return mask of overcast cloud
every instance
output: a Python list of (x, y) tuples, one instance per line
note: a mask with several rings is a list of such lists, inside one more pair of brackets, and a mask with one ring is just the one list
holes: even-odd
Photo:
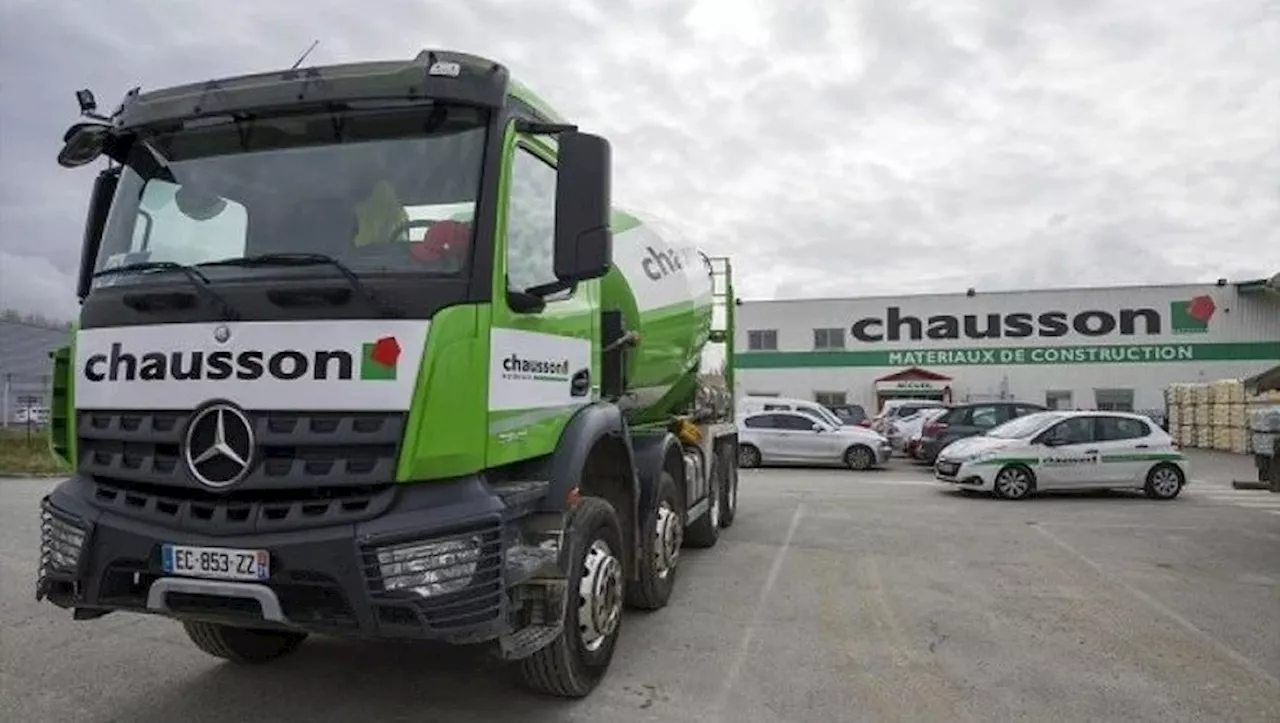
[(1, 0), (0, 19), (0, 305), (69, 318), (74, 313), (73, 276), (92, 169), (62, 170), (54, 161), (62, 132), (76, 117), (73, 90), (90, 86), (108, 111), (126, 90), (289, 66), (315, 38), (321, 41), (307, 64), (412, 56), (426, 46), (464, 50), (498, 58), (568, 116), (614, 141), (615, 200), (679, 220), (712, 253), (733, 255), (742, 291), (751, 298), (866, 294), (1250, 278), (1280, 272), (1280, 3), (1275, 0), (970, 0), (775, 0), (570, 0), (555, 14), (523, 0), (234, 1), (126, 0)]

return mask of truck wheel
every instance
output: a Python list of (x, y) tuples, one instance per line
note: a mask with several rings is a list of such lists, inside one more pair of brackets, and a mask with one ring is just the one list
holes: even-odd
[(188, 636), (199, 649), (210, 655), (243, 664), (261, 664), (283, 657), (295, 651), (307, 637), (307, 633), (258, 629), (242, 628), (200, 621), (183, 621), (183, 626)]
[(684, 513), (682, 500), (674, 479), (668, 471), (664, 470), (660, 474), (654, 507), (645, 514), (641, 529), (642, 543), (638, 566), (639, 579), (627, 581), (626, 604), (641, 609), (654, 610), (666, 606), (674, 586), (684, 530)]
[(625, 572), (622, 561), (623, 548), (621, 530), (614, 508), (604, 499), (583, 496), (568, 525), (566, 540), (571, 552), (571, 566), (567, 579), (568, 595), (561, 634), (550, 644), (519, 662), (519, 674), (525, 686), (536, 692), (567, 698), (583, 698), (594, 689), (609, 667), (621, 626)]
[(685, 539), (691, 547), (700, 548), (711, 548), (718, 542), (721, 520), (721, 511), (723, 498), (722, 491), (724, 487), (724, 465), (716, 463), (713, 467), (708, 479), (710, 486), (708, 493), (709, 509), (689, 527)]
[(735, 456), (732, 451), (724, 451), (719, 458), (725, 472), (725, 479), (726, 483), (723, 488), (723, 497), (720, 515), (720, 528), (729, 528), (733, 523), (736, 512), (739, 480), (738, 467), (735, 463)]

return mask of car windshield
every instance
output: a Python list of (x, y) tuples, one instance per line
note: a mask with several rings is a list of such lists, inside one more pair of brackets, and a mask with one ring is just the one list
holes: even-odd
[(1051, 412), (1036, 412), (1012, 419), (987, 431), (984, 436), (1005, 439), (1015, 439), (1033, 436), (1063, 418), (1063, 414)]
[[(469, 263), (469, 243), (453, 229), (451, 249), (421, 243), (432, 220), (462, 221), (467, 239), (480, 186), (486, 117), (483, 111), (459, 107), (427, 106), (406, 110), (339, 110), (195, 124), (141, 135), (128, 151), (94, 270), (159, 262), (195, 265), (262, 254), (324, 254), (339, 260), (358, 274), (422, 273), (440, 275), (460, 275)], [(223, 265), (201, 269), (213, 280), (245, 275), (281, 273), (281, 267)], [(98, 286), (141, 282), (143, 275), (99, 276)]]

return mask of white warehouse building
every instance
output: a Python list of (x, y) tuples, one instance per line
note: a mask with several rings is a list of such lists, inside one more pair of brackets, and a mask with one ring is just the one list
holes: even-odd
[(1130, 410), (1163, 414), (1165, 388), (1172, 383), (1248, 377), (1280, 364), (1280, 276), (1241, 283), (1192, 284), (852, 298), (740, 301), (735, 311), (736, 388), (739, 394), (796, 397), (828, 404), (859, 404), (873, 416), (889, 398), (924, 397), (955, 403), (1004, 399), (1032, 402), (1055, 408)]

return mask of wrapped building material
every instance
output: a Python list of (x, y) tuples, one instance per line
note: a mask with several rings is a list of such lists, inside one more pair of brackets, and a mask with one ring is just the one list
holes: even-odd
[(1250, 430), (1254, 432), (1275, 433), (1280, 432), (1280, 405), (1269, 405), (1252, 409), (1249, 415), (1248, 426)]

